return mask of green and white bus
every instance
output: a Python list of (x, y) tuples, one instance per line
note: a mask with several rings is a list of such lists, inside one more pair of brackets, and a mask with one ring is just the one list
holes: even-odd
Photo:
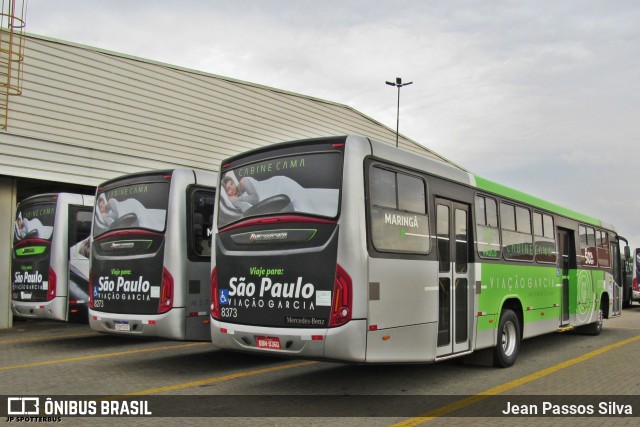
[(620, 247), (616, 231), (604, 222), (475, 176), (458, 167), (357, 135), (281, 143), (236, 156), (222, 162), (213, 229), (215, 238), (211, 277), (211, 334), (213, 344), (218, 348), (265, 354), (364, 363), (433, 362), (468, 355), (479, 349), (493, 349), (493, 365), (507, 367), (515, 363), (522, 340), (542, 334), (579, 328), (589, 333), (600, 334), (604, 318), (620, 315), (621, 295)]

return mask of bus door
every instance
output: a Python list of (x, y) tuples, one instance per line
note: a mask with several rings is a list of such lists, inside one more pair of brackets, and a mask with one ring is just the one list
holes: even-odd
[(562, 282), (562, 296), (561, 317), (560, 326), (568, 325), (570, 321), (569, 307), (570, 279), (570, 272), (572, 261), (576, 259), (574, 252), (575, 246), (573, 232), (569, 230), (558, 228), (557, 234), (558, 238), (559, 263), (560, 275)]
[(469, 266), (469, 247), (470, 243), (469, 226), (469, 209), (468, 205), (445, 199), (436, 199), (436, 224), (438, 267), (438, 280), (439, 286), (437, 356), (470, 350), (470, 311), (474, 306), (470, 287)]
[(613, 275), (612, 291), (613, 303), (612, 312), (608, 314), (611, 316), (617, 316), (621, 314), (623, 303), (623, 286), (622, 288), (623, 281), (622, 277), (623, 275), (621, 267), (621, 262), (620, 250), (618, 241), (610, 241), (610, 251), (612, 260), (612, 277)]
[(69, 250), (68, 269), (68, 291), (69, 315), (78, 316), (78, 320), (86, 320), (87, 310), (89, 299), (88, 283), (89, 279), (90, 237), (93, 212), (93, 208), (84, 206), (69, 206), (68, 225), (68, 246)]
[(209, 285), (211, 260), (212, 224), (215, 196), (215, 191), (209, 188), (189, 187), (187, 200), (189, 204), (188, 227), (188, 268), (187, 275), (188, 279), (187, 298), (187, 316), (186, 339), (191, 340), (211, 340), (209, 325), (204, 321), (209, 319), (210, 299), (210, 289)]

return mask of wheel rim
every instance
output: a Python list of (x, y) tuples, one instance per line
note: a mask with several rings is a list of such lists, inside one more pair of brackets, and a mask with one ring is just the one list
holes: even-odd
[(503, 326), (502, 335), (502, 349), (504, 354), (509, 357), (513, 355), (516, 347), (516, 332), (514, 323), (508, 322)]

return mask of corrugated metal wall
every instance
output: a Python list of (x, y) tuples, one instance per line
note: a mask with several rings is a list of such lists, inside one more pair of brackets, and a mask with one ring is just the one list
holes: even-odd
[[(204, 170), (216, 170), (222, 158), (250, 149), (285, 140), (356, 133), (394, 144), (395, 132), (347, 106), (222, 77), (33, 35), (26, 35), (23, 94), (10, 98), (8, 128), (0, 133), (0, 175), (34, 178), (90, 185), (127, 173), (157, 168), (188, 167)], [(400, 147), (428, 154), (427, 150), (410, 140), (400, 137)]]

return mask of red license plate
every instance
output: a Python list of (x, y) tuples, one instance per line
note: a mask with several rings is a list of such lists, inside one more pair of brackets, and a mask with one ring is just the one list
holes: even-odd
[(257, 345), (258, 348), (275, 349), (282, 349), (280, 341), (278, 337), (256, 337), (256, 341)]

